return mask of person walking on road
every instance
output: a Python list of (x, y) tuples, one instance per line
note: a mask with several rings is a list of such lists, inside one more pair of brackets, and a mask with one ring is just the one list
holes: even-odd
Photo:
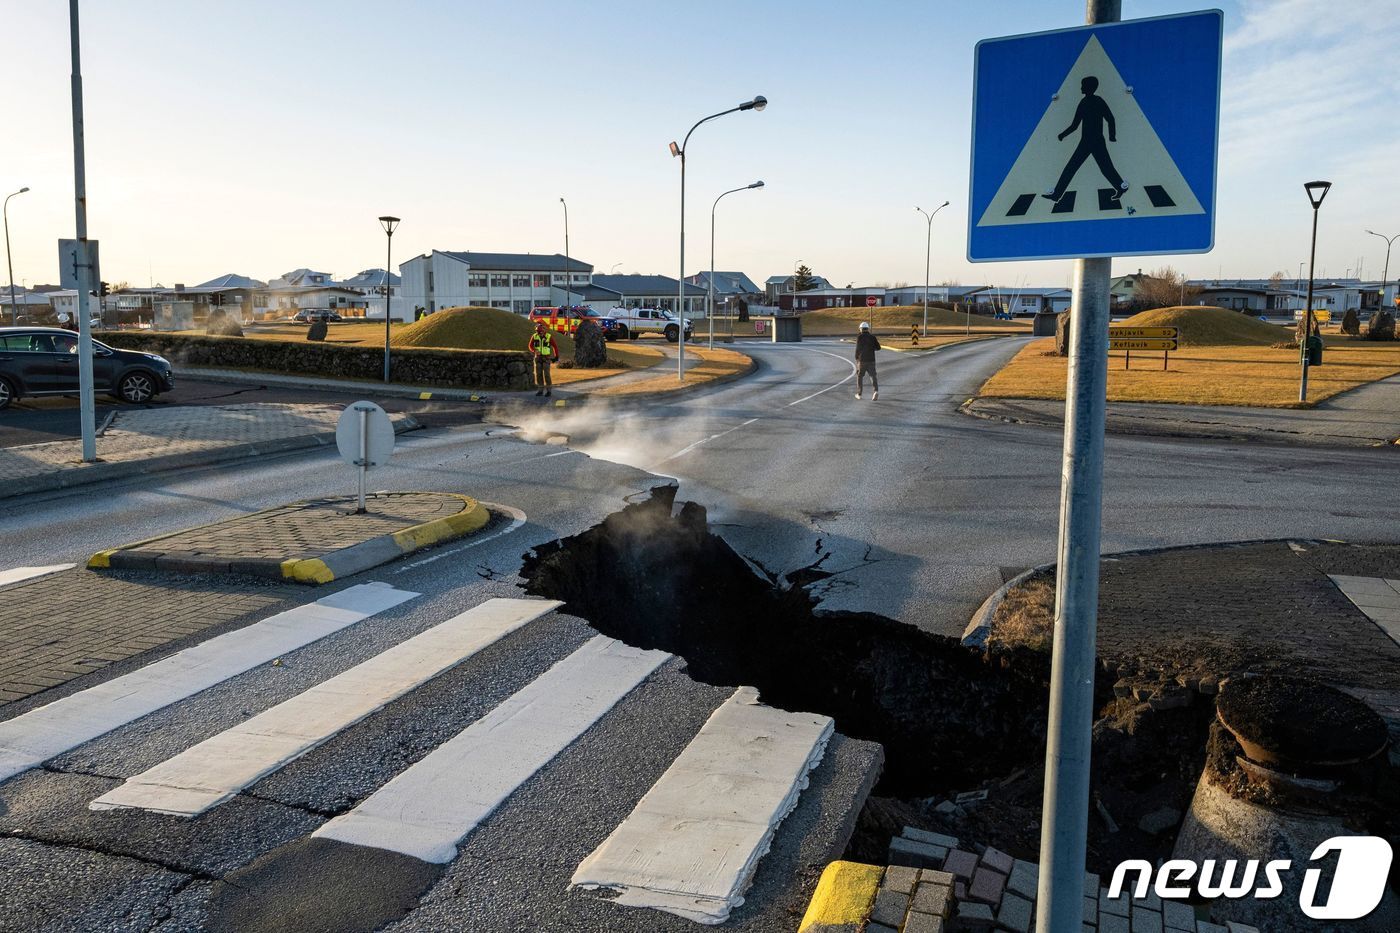
[(857, 386), (856, 399), (862, 399), (864, 380), (868, 373), (872, 387), (872, 400), (878, 400), (878, 383), (875, 354), (882, 347), (871, 331), (869, 322), (861, 322), (855, 348), (855, 359), (857, 370)]
[(528, 348), (533, 358), (534, 381), (537, 387), (536, 396), (550, 396), (552, 388), (551, 365), (559, 359), (559, 348), (545, 321), (539, 321), (529, 341)]

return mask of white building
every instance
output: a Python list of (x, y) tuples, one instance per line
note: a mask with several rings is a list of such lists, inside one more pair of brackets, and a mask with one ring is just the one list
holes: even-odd
[(571, 287), (586, 287), (593, 282), (593, 265), (556, 254), (456, 252), (434, 250), (400, 264), (403, 300), (410, 313), (417, 309), (430, 313), (453, 307), (472, 306), (498, 308), (527, 316), (532, 308), (579, 303), (581, 296)]

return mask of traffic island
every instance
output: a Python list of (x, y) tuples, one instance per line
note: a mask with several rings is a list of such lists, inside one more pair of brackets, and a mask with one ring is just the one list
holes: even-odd
[(424, 548), (479, 531), (491, 521), (491, 511), (474, 499), (464, 495), (432, 492), (391, 492), (366, 496), (366, 512), (357, 514), (355, 497), (339, 497), (299, 501), (243, 516), (97, 552), (88, 560), (88, 569), (99, 569), (238, 574), (320, 585), (367, 570)]

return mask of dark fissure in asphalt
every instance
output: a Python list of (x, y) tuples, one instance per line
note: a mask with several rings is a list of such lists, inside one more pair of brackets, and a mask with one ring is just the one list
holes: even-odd
[[(529, 594), (564, 600), (565, 611), (583, 617), (599, 632), (636, 646), (665, 650), (686, 659), (691, 677), (720, 686), (753, 685), (771, 706), (832, 716), (840, 733), (883, 744), (887, 764), (848, 850), (848, 858), (883, 863), (889, 838), (907, 824), (942, 830), (1037, 861), (1049, 676), (1048, 655), (1026, 649), (978, 650), (879, 614), (820, 612), (805, 587), (825, 576), (816, 566), (766, 580), (709, 528), (703, 507), (685, 502), (675, 514), (675, 487), (664, 485), (586, 532), (541, 547), (526, 555), (521, 573)], [(1155, 711), (1113, 698), (1112, 676), (1102, 675), (1097, 686), (1099, 715), (1094, 736), (1094, 795), (1117, 824), (1113, 832), (1102, 818), (1090, 819), (1090, 868), (1109, 868), (1123, 858), (1169, 858), (1176, 830), (1147, 832), (1136, 825), (1143, 816), (1166, 807), (1184, 812), (1204, 763), (1209, 714), (1201, 709)], [(933, 810), (939, 800), (980, 787), (991, 790), (986, 800), (950, 816)]]

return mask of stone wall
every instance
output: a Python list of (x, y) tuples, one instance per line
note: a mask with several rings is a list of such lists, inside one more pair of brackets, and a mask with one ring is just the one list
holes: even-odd
[[(383, 371), (383, 348), (210, 336), (203, 337), (127, 331), (102, 333), (101, 340), (114, 347), (160, 354), (178, 366), (213, 367), (319, 376), (328, 378), (381, 379)], [(391, 381), (408, 384), (474, 388), (525, 389), (531, 386), (530, 361), (526, 352), (482, 350), (391, 349)]]

